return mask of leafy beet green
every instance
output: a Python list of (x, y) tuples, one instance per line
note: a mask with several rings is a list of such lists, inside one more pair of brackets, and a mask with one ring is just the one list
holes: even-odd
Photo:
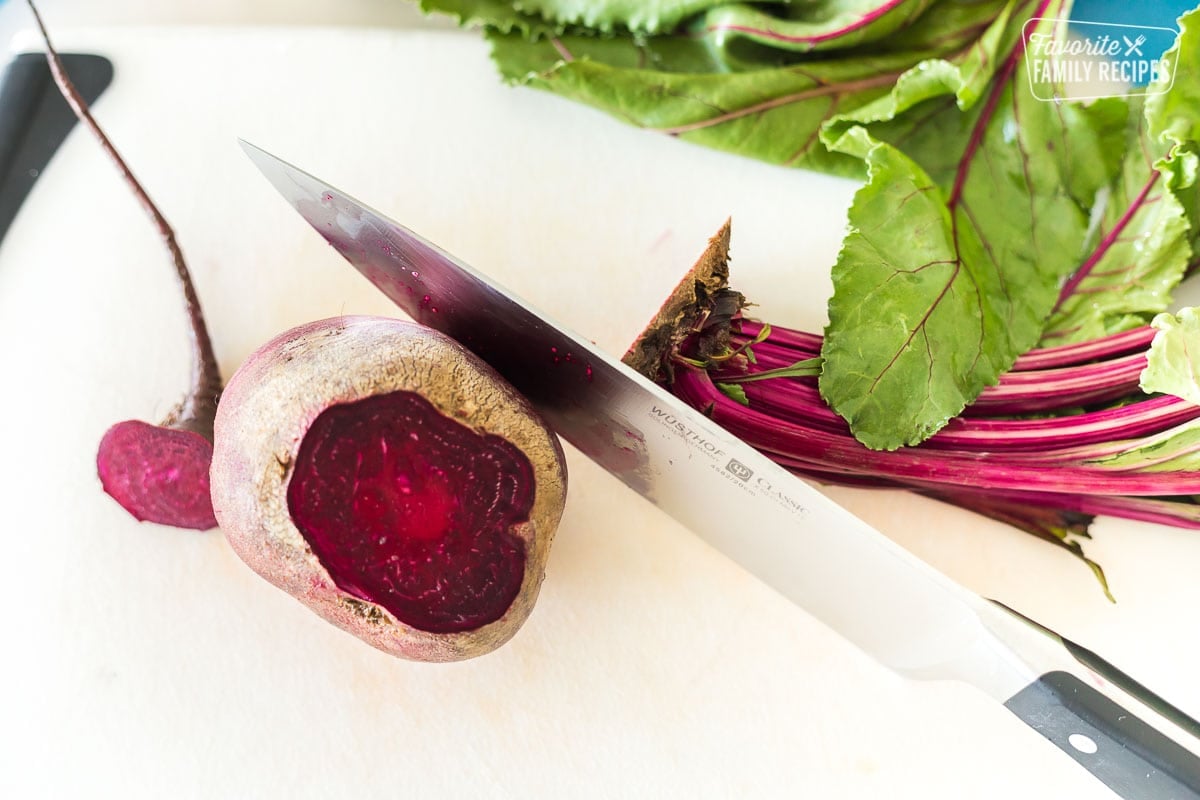
[[(605, 109), (627, 122), (698, 143), (787, 165), (868, 178), (850, 211), (850, 229), (835, 268), (821, 391), (862, 442), (884, 450), (921, 441), (944, 425), (1041, 338), (1047, 317), (1056, 312), (1059, 331), (1091, 332), (1074, 318), (1084, 308), (1103, 321), (1109, 317), (1077, 298), (1058, 308), (1059, 290), (1093, 247), (1095, 278), (1113, 280), (1109, 264), (1128, 247), (1104, 242), (1103, 234), (1129, 225), (1120, 208), (1148, 198), (1122, 186), (1106, 190), (1121, 169), (1131, 115), (1125, 101), (1115, 99), (1084, 105), (1043, 103), (1028, 90), (1022, 27), (1030, 18), (1065, 18), (1070, 4), (1059, 0), (959, 3), (844, 2), (784, 11), (740, 4), (713, 4), (662, 36), (599, 35), (558, 4), (521, 5), (521, 12), (492, 10), (491, 22), (476, 3), (471, 20), (484, 24), (503, 77)], [(1178, 273), (1178, 231), (1161, 231), (1158, 244), (1169, 275)], [(562, 27), (539, 36), (508, 17), (536, 14)], [(1147, 203), (1134, 222), (1154, 229), (1167, 204)], [(1126, 184), (1150, 169), (1144, 158), (1125, 169)], [(1126, 312), (1108, 331), (1146, 322)], [(1098, 236), (1093, 215), (1116, 214)]]
[(1141, 388), (1147, 392), (1159, 392), (1185, 399), (1200, 407), (1200, 349), (1196, 348), (1200, 340), (1200, 312), (1193, 308), (1187, 308), (1174, 315), (1166, 313), (1158, 315), (1152, 323), (1157, 332), (1148, 352), (1148, 363), (1140, 378)]
[(724, 0), (525, 0), (519, 3), (506, 3), (495, 0), (420, 0), (423, 11), (453, 14), (464, 24), (479, 24), (504, 30), (519, 29), (530, 31), (573, 28), (594, 33), (613, 34), (664, 35), (686, 26), (692, 35), (710, 38), (720, 47), (727, 38), (759, 40), (773, 47), (806, 51), (827, 46), (845, 47), (877, 40), (907, 25), (936, 0), (814, 0), (803, 3), (766, 4), (754, 3), (731, 3)]
[[(874, 125), (877, 135), (885, 123), (890, 123), (890, 134), (880, 137), (898, 146), (918, 145), (933, 139), (926, 125), (930, 113), (923, 113), (905, 117), (903, 113), (929, 100), (938, 101), (934, 109), (955, 108), (965, 110), (974, 105), (983, 95), (1008, 52), (1019, 45), (1016, 31), (1024, 20), (1020, 12), (1029, 8), (1032, 0), (1007, 0), (991, 7), (986, 15), (963, 17), (949, 27), (960, 29), (969, 38), (964, 42), (956, 36), (959, 45), (949, 56), (925, 59), (898, 80), (893, 90), (852, 113), (832, 120), (821, 134), (824, 141), (833, 143), (850, 128), (859, 125)], [(925, 30), (939, 37), (947, 26), (947, 7), (939, 6), (923, 20), (926, 24), (903, 32), (900, 36), (908, 38)], [(954, 163), (953, 154), (946, 156), (949, 165)], [(951, 6), (961, 13), (961, 7)]]
[(548, 21), (586, 27), (602, 32), (610, 32), (620, 29), (652, 34), (671, 30), (684, 20), (715, 6), (722, 5), (723, 0), (523, 0), (513, 5), (528, 15), (537, 15)]
[[(939, 75), (944, 98), (923, 90), (918, 75), (905, 76), (890, 96), (854, 113), (861, 123), (836, 119), (824, 132), (833, 149), (862, 155), (870, 173), (850, 212), (850, 230), (835, 268), (821, 392), (867, 446), (888, 449), (923, 441), (969, 404), (1034, 344), (1077, 342), (1145, 324), (1151, 314), (1165, 309), (1192, 256), (1188, 214), (1176, 193), (1191, 190), (1195, 169), (1193, 117), (1179, 102), (1150, 101), (1145, 116), (1137, 103), (1113, 97), (1086, 105), (1042, 102), (1027, 87), (1021, 20), (1064, 15), (1061, 3), (1026, 3), (1007, 25), (1000, 52), (1006, 55), (982, 100), (961, 113), (961, 88)], [(1197, 44), (1181, 35), (1176, 68), (1188, 74)], [(1170, 147), (1153, 131), (1172, 130), (1174, 142)]]
[(515, 4), (498, 0), (419, 0), (420, 9), (426, 13), (438, 13), (451, 16), (462, 26), (482, 26), (505, 33), (516, 33), (533, 38), (540, 38), (561, 33), (566, 26), (536, 14), (525, 13), (517, 9)]
[[(708, 146), (781, 164), (862, 177), (862, 159), (829, 151), (820, 140), (820, 128), (826, 122), (888, 94), (901, 75), (929, 59), (958, 59), (977, 49), (977, 39), (1006, 4), (1003, 0), (985, 0), (975, 3), (913, 1), (864, 3), (860, 0), (798, 5), (810, 18), (765, 17), (766, 7), (723, 4), (660, 35), (646, 36), (619, 30), (602, 36), (596, 29), (553, 23), (507, 4), (425, 0), (423, 8), (451, 13), (465, 23), (482, 25), (492, 46), (492, 56), (505, 80), (547, 90), (606, 111), (625, 122)], [(767, 23), (783, 36), (820, 38), (822, 51), (807, 56), (808, 45), (763, 32)]]
[(924, 441), (975, 401), (1034, 346), (1079, 342), (1143, 326), (1169, 304), (1173, 287), (1198, 263), (1193, 249), (1200, 231), (1196, 115), (1200, 91), (1193, 80), (1200, 51), (1184, 19), (1165, 74), (1180, 77), (1170, 92), (1081, 103), (1039, 100), (1030, 89), (1026, 29), (1062, 36), (1071, 0), (829, 0), (800, 4), (538, 0), (517, 4), (486, 0), (422, 0), (424, 10), (448, 12), (484, 29), (502, 77), (602, 109), (626, 122), (693, 142), (765, 160), (865, 179), (849, 211), (847, 234), (833, 270), (834, 291), (821, 350), (820, 393), (862, 444), (887, 451)]
[(796, 3), (779, 6), (741, 4), (721, 4), (709, 9), (688, 26), (689, 33), (707, 39), (714, 48), (726, 52), (730, 61), (744, 61), (738, 50), (748, 44), (802, 52), (857, 47), (878, 41), (913, 24), (935, 0), (845, 0), (841, 2)]
[(1164, 74), (1177, 77), (1170, 89), (1147, 97), (1146, 102), (1151, 139), (1168, 145), (1170, 159), (1157, 165), (1163, 173), (1168, 188), (1182, 206), (1190, 225), (1190, 240), (1193, 254), (1188, 271), (1194, 270), (1200, 250), (1200, 119), (1195, 110), (1200, 106), (1200, 83), (1192, 79), (1200, 68), (1200, 47), (1195, 46), (1194, 39), (1199, 34), (1200, 15), (1193, 11), (1179, 18), (1180, 34), (1175, 45), (1162, 56), (1167, 65)]
[(1167, 309), (1173, 288), (1182, 278), (1191, 256), (1190, 225), (1179, 199), (1170, 191), (1155, 163), (1166, 154), (1167, 148), (1149, 137), (1146, 117), (1138, 103), (1131, 103), (1132, 116), (1126, 159), (1120, 174), (1099, 204), (1098, 222), (1092, 238), (1095, 242), (1062, 289), (1041, 337), (1044, 344), (1084, 341), (1121, 330), (1143, 326), (1154, 313)]
[(426, 10), (444, 10), (483, 28), (503, 78), (592, 105), (632, 125), (777, 164), (821, 170), (862, 179), (833, 272), (834, 291), (823, 337), (724, 313), (708, 317), (699, 300), (693, 326), (679, 329), (676, 350), (646, 373), (783, 466), (812, 480), (858, 486), (901, 487), (990, 516), (1066, 548), (1103, 576), (1079, 546), (1095, 514), (1200, 529), (1200, 312), (1167, 313), (1177, 283), (1200, 268), (1200, 129), (1200, 9), (1185, 14), (1158, 81), (1144, 95), (1075, 101), (1039, 76), (1034, 96), (1026, 42), (1032, 32), (1064, 37), (1071, 0), (825, 0), (786, 4), (687, 2), (630, 6), (631, 1), (534, 0), (515, 5), (488, 0), (422, 0)]
[(1196, 174), (1200, 164), (1197, 153), (1200, 130), (1195, 112), (1200, 95), (1194, 82), (1188, 79), (1200, 65), (1200, 49), (1193, 40), (1197, 32), (1188, 28), (1194, 14), (1182, 18), (1180, 38), (1164, 57), (1169, 64), (1163, 75), (1165, 82), (1176, 76), (1168, 91), (1156, 90), (1145, 99), (1144, 108), (1131, 97), (1130, 131), (1124, 166), (1105, 200), (1093, 247), (1061, 292), (1057, 306), (1044, 331), (1043, 342), (1080, 341), (1122, 329), (1144, 325), (1153, 314), (1167, 309), (1172, 291), (1194, 264), (1200, 219)]
[[(888, 91), (895, 79), (914, 63), (913, 56), (900, 54), (775, 69), (768, 72), (725, 73), (650, 71), (631, 67), (614, 67), (595, 58), (604, 53), (610, 62), (618, 59), (607, 50), (621, 49), (621, 58), (660, 61), (665, 51), (658, 45), (637, 46), (616, 40), (598, 41), (583, 37), (565, 37), (535, 45), (511, 36), (494, 39), (494, 51), (507, 75), (590, 105), (606, 106), (619, 97), (624, 101), (606, 108), (613, 114), (637, 126), (730, 152), (756, 154), (759, 158), (782, 165), (799, 166), (855, 177), (863, 172), (860, 159), (828, 151), (818, 140), (819, 127), (829, 118)], [(569, 62), (556, 61), (560, 53), (568, 54)], [(545, 63), (552, 64), (547, 71), (537, 71)], [(680, 53), (672, 47), (671, 56), (677, 58)]]
[(874, 107), (863, 125), (839, 121), (826, 132), (833, 149), (863, 157), (869, 176), (849, 211), (849, 231), (833, 272), (834, 288), (823, 354), (822, 394), (865, 445), (883, 450), (923, 441), (958, 413), (1040, 339), (1044, 320), (1054, 307), (1060, 284), (1076, 266), (1089, 232), (1090, 209), (1080, 201), (1094, 196), (1108, 181), (1109, 152), (1121, 152), (1125, 109), (1121, 103), (1096, 103), (1089, 107), (1048, 103), (1034, 98), (1028, 87), (1022, 27), (1026, 20), (1061, 15), (1061, 2), (1023, 3), (1016, 14), (997, 22), (999, 65), (983, 96), (964, 113), (957, 98), (972, 82), (943, 68), (925, 82), (919, 73), (900, 84), (888, 100), (890, 117)]

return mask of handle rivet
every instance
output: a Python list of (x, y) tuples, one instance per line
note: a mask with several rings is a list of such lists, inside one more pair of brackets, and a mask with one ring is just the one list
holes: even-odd
[(1081, 733), (1075, 733), (1069, 735), (1067, 740), (1070, 745), (1078, 751), (1089, 755), (1097, 752), (1098, 746), (1096, 742), (1090, 737)]

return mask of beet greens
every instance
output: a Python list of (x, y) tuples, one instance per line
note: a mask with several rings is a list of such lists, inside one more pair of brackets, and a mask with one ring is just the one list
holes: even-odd
[[(1200, 317), (1189, 310), (1177, 318), (1165, 314), (1154, 322), (1162, 333), (1146, 348), (1151, 329), (1139, 329), (1075, 345), (1035, 350), (1004, 378), (1037, 386), (1035, 413), (1019, 413), (1015, 404), (996, 416), (974, 405), (922, 444), (885, 451), (870, 449), (855, 439), (848, 425), (821, 399), (814, 368), (788, 370), (787, 364), (814, 365), (821, 337), (739, 318), (716, 324), (729, 330), (714, 330), (703, 315), (673, 358), (671, 391), (798, 475), (825, 483), (864, 487), (906, 488), (998, 519), (1061, 545), (1083, 558), (1076, 536), (1085, 536), (1092, 517), (1103, 514), (1200, 530), (1200, 405), (1172, 394), (1154, 393), (1154, 386), (1167, 387), (1176, 394), (1200, 396), (1195, 376), (1174, 350), (1183, 346), (1183, 336), (1200, 334)], [(1144, 390), (1134, 386), (1101, 403), (1081, 403), (1077, 393), (1058, 386), (1089, 383), (1117, 361), (1141, 364)], [(695, 356), (712, 346), (702, 342), (728, 336), (727, 356)], [(1143, 348), (1128, 354), (1129, 346), (1139, 343)], [(1045, 362), (1056, 365), (1048, 370), (1036, 368)]]
[(975, 401), (934, 435), (916, 445), (881, 451), (864, 445), (821, 395), (818, 382), (827, 365), (821, 335), (767, 324), (728, 310), (730, 289), (696, 292), (696, 314), (687, 320), (686, 334), (665, 355), (655, 376), (683, 400), (796, 474), (825, 484), (906, 489), (998, 519), (1068, 549), (1087, 563), (1104, 583), (1103, 571), (1083, 553), (1080, 543), (1095, 516), (1106, 515), (1200, 530), (1200, 347), (1200, 313), (1193, 309), (1160, 314), (1149, 324), (1075, 343), (1031, 349)]
[(863, 444), (885, 450), (920, 443), (978, 402), (1030, 347), (1088, 340), (1143, 325), (1170, 305), (1171, 291), (1189, 269), (1200, 211), (1196, 183), (1196, 46), (1175, 47), (1147, 97), (1108, 97), (1088, 102), (1061, 101), (1066, 91), (1038, 77), (1038, 36), (1062, 37), (1071, 0), (832, 0), (828, 3), (765, 5), (709, 0), (675, 3), (610, 0), (585, 6), (561, 0), (520, 3), (423, 0), (422, 7), (482, 27), (503, 78), (599, 107), (636, 126), (771, 162), (865, 179), (849, 211), (848, 230), (833, 270), (834, 289), (822, 349), (821, 394)]
[[(1069, 0), (910, 4), (882, 1), (828, 6), (865, 13), (808, 40), (799, 31), (805, 10), (757, 11), (737, 3), (711, 8), (667, 31), (599, 38), (573, 17), (544, 16), (538, 31), (525, 5), (517, 24), (499, 25), (476, 6), (504, 76), (607, 109), (634, 124), (773, 162), (861, 177), (834, 272), (828, 324), (821, 334), (765, 324), (730, 306), (724, 230), (625, 359), (789, 469), (821, 483), (906, 488), (1005, 521), (1083, 555), (1079, 542), (1097, 514), (1200, 529), (1200, 317), (1188, 309), (1170, 316), (1174, 288), (1200, 264), (1200, 83), (1200, 9), (1180, 17), (1178, 36), (1145, 92), (1081, 102), (1037, 78), (1033, 35), (1062, 36)], [(888, 34), (870, 38), (900, 16), (911, 12)], [(738, 21), (724, 27), (711, 22), (723, 13)]]

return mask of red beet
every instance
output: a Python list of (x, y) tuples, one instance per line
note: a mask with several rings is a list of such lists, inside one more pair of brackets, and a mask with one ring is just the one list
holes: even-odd
[(387, 652), (414, 660), (447, 661), (482, 655), (508, 640), (528, 617), (539, 590), (550, 544), (565, 502), (566, 467), (558, 440), (524, 399), (488, 366), (445, 335), (413, 323), (384, 318), (342, 317), (311, 323), (279, 336), (250, 357), (229, 382), (217, 413), (211, 488), (217, 519), (237, 554), (259, 573), (330, 621)]
[(206, 531), (216, 525), (209, 497), (208, 475), (212, 452), (213, 420), (222, 382), (191, 276), (171, 227), (92, 116), (90, 110), (65, 71), (33, 0), (26, 0), (44, 39), (50, 71), (61, 93), (81, 123), (88, 128), (122, 174), (130, 188), (153, 221), (170, 254), (184, 296), (193, 353), (193, 379), (189, 392), (176, 409), (158, 426), (134, 420), (117, 423), (103, 437), (97, 454), (97, 471), (105, 491), (138, 520)]

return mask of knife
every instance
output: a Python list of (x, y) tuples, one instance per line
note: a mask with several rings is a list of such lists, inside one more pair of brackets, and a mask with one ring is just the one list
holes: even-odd
[[(40, 52), (19, 54), (5, 68), (0, 78), (0, 240), (2, 240), (41, 172), (78, 121), (53, 81), (44, 55)], [(93, 104), (113, 80), (113, 64), (106, 58), (100, 55), (67, 53), (61, 56), (64, 66), (86, 103)]]
[(241, 144), (255, 165), (316, 231), (414, 320), (442, 331), (484, 359), (524, 394), (563, 438), (774, 589), (829, 625), (885, 666), (908, 678), (962, 680), (990, 695), (1127, 800), (1200, 799), (1200, 723), (1099, 656), (999, 604), (988, 601), (958, 585), (678, 399), (438, 247), (331, 186), (245, 141)]

